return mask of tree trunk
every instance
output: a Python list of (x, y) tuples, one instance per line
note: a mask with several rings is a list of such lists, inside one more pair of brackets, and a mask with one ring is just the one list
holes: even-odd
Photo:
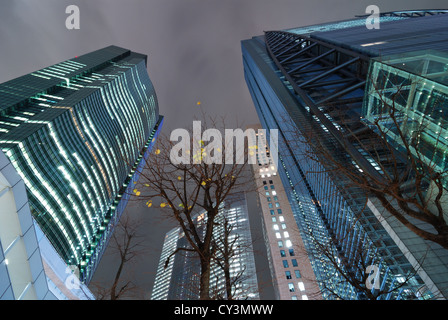
[(210, 258), (206, 258), (209, 256), (207, 255), (202, 257), (201, 258), (201, 265), (200, 286), (200, 300), (210, 300), (210, 276), (211, 272), (210, 265)]

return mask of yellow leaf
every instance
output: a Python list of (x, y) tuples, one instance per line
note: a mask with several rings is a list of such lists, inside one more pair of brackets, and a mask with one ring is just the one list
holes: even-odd
[(136, 196), (138, 196), (142, 193), (139, 191), (138, 191), (136, 192)]
[(152, 201), (151, 200), (149, 201), (145, 204), (149, 207), (153, 206), (152, 205)]
[(178, 180), (181, 180), (182, 179), (181, 176), (178, 176)]
[(162, 208), (164, 208), (166, 205), (166, 203), (161, 203), (160, 206)]
[(206, 182), (204, 181), (200, 184), (203, 186), (207, 185), (206, 184)]
[(160, 154), (160, 149), (156, 149), (155, 154)]

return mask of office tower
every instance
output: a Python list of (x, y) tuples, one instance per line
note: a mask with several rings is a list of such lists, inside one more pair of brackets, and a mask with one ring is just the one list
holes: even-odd
[[(216, 224), (214, 230), (215, 243), (222, 247), (225, 229), (231, 230), (228, 239), (234, 243), (235, 254), (230, 257), (230, 277), (233, 283), (232, 288), (234, 299), (247, 299), (251, 300), (259, 299), (258, 286), (253, 248), (245, 193), (232, 194), (227, 197), (220, 209), (220, 213), (216, 218)], [(151, 300), (199, 300), (200, 276), (200, 263), (196, 253), (189, 251), (179, 251), (166, 263), (168, 257), (178, 248), (189, 248), (190, 246), (180, 227), (172, 229), (166, 234), (151, 297)], [(210, 282), (210, 297), (217, 299), (227, 299), (224, 269), (212, 260)], [(194, 221), (199, 231), (205, 232), (205, 228), (200, 228), (206, 224), (206, 214), (202, 213), (195, 216)], [(226, 224), (232, 228), (225, 227)]]
[(159, 116), (156, 95), (146, 70), (147, 56), (119, 47), (110, 46), (99, 50), (79, 56), (0, 84), (0, 147), (24, 182), (32, 215), (38, 227), (48, 239), (66, 265), (78, 270), (81, 281), (88, 284), (103, 253), (114, 227), (123, 212), (131, 194), (144, 160), (148, 155), (162, 124), (163, 117)]
[[(375, 105), (370, 87), (379, 73), (383, 77), (397, 55), (406, 55), (410, 64), (418, 61), (422, 50), (435, 50), (429, 61), (441, 61), (436, 57), (446, 55), (448, 34), (444, 28), (448, 20), (447, 10), (391, 12), (380, 14), (380, 29), (369, 29), (367, 15), (353, 19), (271, 32), (242, 41), (243, 62), (246, 81), (262, 126), (269, 136), (269, 129), (279, 129), (279, 174), (286, 192), (312, 267), (324, 299), (366, 299), (366, 291), (356, 289), (352, 283), (344, 280), (344, 274), (358, 280), (362, 274), (369, 275), (368, 266), (375, 266), (377, 277), (364, 287), (372, 292), (385, 291), (377, 299), (446, 299), (448, 295), (448, 251), (436, 244), (422, 239), (402, 225), (360, 189), (347, 183), (335, 170), (329, 170), (330, 164), (317, 157), (321, 154), (315, 146), (319, 145), (334, 158), (343, 161), (357, 170), (380, 174), (377, 164), (369, 156), (370, 150), (363, 149), (376, 135), (372, 128)], [(443, 63), (432, 63), (440, 67), (435, 74), (420, 72), (416, 75), (428, 79), (440, 76), (443, 80)], [(311, 132), (315, 140), (300, 139)], [(327, 254), (322, 249), (320, 244), (328, 244)], [(391, 149), (385, 148), (382, 152), (386, 155)], [(388, 167), (388, 163), (381, 163), (383, 167)], [(436, 89), (443, 95), (444, 90)], [(393, 143), (392, 135), (388, 140)]]
[(302, 240), (286, 194), (274, 162), (270, 156), (271, 152), (266, 141), (266, 135), (260, 125), (253, 125), (248, 128), (256, 131), (255, 135), (259, 141), (251, 140), (253, 136), (249, 136), (249, 146), (255, 146), (257, 163), (251, 165), (254, 176), (261, 210), (260, 214), (263, 227), (263, 231), (268, 257), (275, 297), (280, 300), (321, 300), (320, 291), (305, 248)]
[(32, 217), (24, 183), (6, 156), (0, 151), (0, 208), (0, 265), (0, 300), (90, 300), (95, 298), (84, 284), (74, 281), (72, 272), (57, 254)]

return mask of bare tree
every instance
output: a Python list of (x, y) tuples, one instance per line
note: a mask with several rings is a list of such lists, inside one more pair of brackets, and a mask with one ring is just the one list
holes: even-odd
[(109, 254), (118, 256), (118, 266), (113, 278), (112, 284), (109, 286), (104, 286), (104, 284), (98, 282), (92, 283), (92, 287), (96, 292), (96, 296), (97, 300), (118, 300), (132, 297), (138, 294), (140, 290), (139, 286), (135, 284), (133, 280), (123, 274), (123, 271), (145, 254), (146, 250), (146, 246), (144, 245), (143, 238), (138, 229), (141, 221), (133, 219), (130, 215), (124, 215), (116, 225), (108, 248), (110, 250)]
[[(235, 230), (235, 221), (230, 221), (227, 215), (223, 215), (220, 219), (220, 225), (218, 226), (221, 230), (215, 234), (212, 241), (215, 253), (212, 263), (218, 266), (217, 270), (223, 272), (225, 283), (223, 289), (221, 285), (215, 284), (214, 295), (215, 299), (238, 300), (244, 300), (249, 299), (250, 294), (258, 291), (258, 288), (251, 287), (245, 282), (249, 280), (252, 275), (247, 272), (247, 265), (239, 265), (239, 270), (234, 272), (231, 268), (237, 260), (245, 260), (243, 256), (253, 254), (252, 241), (244, 237)], [(217, 273), (215, 276), (216, 282), (219, 282), (220, 277)]]
[[(250, 177), (245, 173), (245, 162), (236, 161), (238, 150), (233, 149), (233, 141), (231, 146), (225, 143), (220, 144), (213, 140), (203, 139), (202, 130), (198, 135), (192, 127), (187, 133), (189, 139), (184, 139), (178, 143), (172, 142), (171, 137), (159, 136), (154, 151), (142, 171), (139, 186), (145, 193), (141, 196), (149, 206), (158, 199), (162, 199), (159, 206), (165, 210), (167, 216), (175, 220), (182, 230), (189, 244), (188, 248), (178, 248), (170, 257), (180, 251), (187, 251), (194, 252), (199, 257), (201, 271), (199, 276), (200, 280), (200, 299), (210, 299), (210, 286), (211, 262), (216, 252), (216, 246), (213, 246), (213, 232), (217, 224), (216, 220), (220, 213), (220, 206), (232, 192), (245, 189), (249, 184)], [(212, 118), (205, 118), (201, 124), (203, 129), (220, 129), (225, 127), (223, 122), (219, 122)], [(224, 161), (209, 161), (213, 158), (219, 160), (220, 155), (228, 154), (229, 150), (234, 162)], [(199, 225), (194, 221), (199, 214), (204, 214), (204, 223)], [(176, 161), (180, 153), (182, 161)], [(209, 148), (212, 141), (215, 143), (213, 148)]]

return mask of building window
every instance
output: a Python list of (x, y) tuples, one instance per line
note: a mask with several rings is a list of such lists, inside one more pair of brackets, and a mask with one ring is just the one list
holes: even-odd
[(286, 231), (283, 233), (284, 237), (285, 238), (289, 238), (289, 232)]
[(294, 270), (296, 278), (301, 278), (301, 274), (299, 270)]
[(293, 249), (289, 249), (289, 252), (290, 256), (295, 256), (295, 254)]
[(281, 224), (282, 228), (282, 229), (286, 229), (286, 224), (284, 223)]
[(291, 272), (289, 271), (285, 271), (286, 280), (287, 279), (292, 279)]
[(284, 268), (288, 268), (289, 267), (288, 260), (282, 260)]
[(304, 291), (305, 289), (304, 283), (302, 282), (298, 282), (298, 286), (300, 291)]
[(290, 298), (293, 300), (298, 300), (297, 296), (295, 295), (294, 295)]
[(275, 189), (275, 186), (273, 185), (270, 186), (271, 189)]
[(273, 208), (273, 207), (272, 203), (268, 203), (269, 208)]
[(281, 209), (277, 209), (278, 214), (282, 214), (282, 210)]
[(284, 250), (280, 250), (281, 257), (286, 257), (286, 254)]
[(298, 264), (296, 259), (291, 259), (292, 264), (294, 267), (298, 267)]
[(276, 232), (276, 238), (279, 239), (281, 238), (281, 234), (278, 232)]
[(283, 247), (283, 241), (279, 240), (281, 241), (278, 241), (278, 247), (281, 248)]
[(291, 240), (286, 240), (286, 247), (288, 247), (288, 248), (292, 246), (292, 244)]
[(273, 215), (275, 215), (275, 211), (274, 210), (270, 210), (270, 214)]
[(308, 300), (308, 299), (307, 295), (302, 295), (302, 300)]
[(271, 200), (271, 199), (272, 198), (268, 197), (266, 198), (269, 203)]
[(278, 197), (276, 196), (273, 197), (274, 201), (278, 201)]
[(265, 194), (267, 196), (271, 195), (270, 194), (269, 191), (266, 191)]
[(276, 191), (274, 191), (276, 190), (272, 191), (272, 195), (276, 196), (274, 195), (276, 195)]
[(275, 205), (277, 208), (281, 206), (280, 205), (278, 202), (275, 202)]
[(276, 217), (274, 216), (272, 217), (271, 218), (272, 222), (276, 222)]
[(279, 226), (276, 224), (274, 224), (273, 227), (274, 230), (279, 230)]
[(273, 184), (273, 181), (271, 180), (269, 180), (269, 184)]

